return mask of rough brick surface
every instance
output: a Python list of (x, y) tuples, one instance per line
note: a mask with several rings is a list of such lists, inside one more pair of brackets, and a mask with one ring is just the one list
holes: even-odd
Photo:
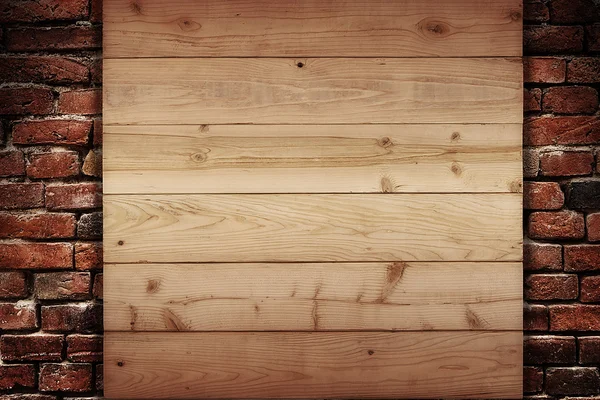
[(22, 243), (0, 243), (0, 268), (7, 269), (56, 269), (71, 268), (73, 265), (73, 245), (69, 243), (31, 243), (26, 242)]
[(596, 112), (598, 108), (598, 93), (594, 88), (585, 86), (560, 86), (547, 89), (544, 94), (542, 109), (546, 112), (553, 112), (559, 114), (590, 114)]
[(525, 26), (523, 34), (525, 53), (531, 55), (545, 55), (556, 54), (579, 53), (583, 50), (584, 30), (581, 26), (537, 26)]
[(65, 114), (83, 114), (81, 115), (97, 114), (101, 112), (102, 96), (101, 91), (97, 89), (89, 89), (85, 90), (75, 90), (61, 93), (59, 98), (58, 107), (59, 112)]
[(60, 361), (62, 357), (63, 342), (64, 340), (62, 335), (50, 334), (40, 334), (36, 335), (3, 335), (0, 342), (0, 353), (2, 361), (19, 361), (23, 360), (32, 361)]
[(79, 156), (77, 152), (65, 151), (60, 152), (44, 153), (37, 153), (29, 155), (29, 163), (26, 170), (29, 177), (33, 179), (65, 178), (75, 176), (79, 174), (80, 165), (79, 160)]
[(0, 212), (0, 238), (46, 239), (58, 239), (73, 238), (75, 235), (76, 220), (74, 214), (60, 213), (30, 213)]
[(36, 208), (44, 206), (44, 199), (43, 195), (44, 191), (44, 186), (40, 183), (13, 183), (1, 184), (0, 182), (0, 210)]
[(524, 205), (523, 205), (525, 209), (547, 210), (553, 210), (560, 209), (564, 203), (564, 195), (558, 183), (554, 182), (524, 182), (524, 193), (523, 197)]
[(525, 296), (526, 300), (567, 300), (576, 299), (578, 295), (578, 279), (577, 275), (571, 274), (537, 274), (528, 276), (525, 280)]
[(524, 309), (524, 331), (548, 331), (549, 321), (548, 308), (544, 305), (534, 305), (526, 303)]
[(92, 364), (85, 364), (74, 363), (70, 364), (42, 364), (40, 371), (40, 378), (39, 387), (41, 391), (85, 392), (92, 390)]
[(88, 13), (88, 0), (5, 0), (0, 7), (0, 23), (34, 22), (45, 21), (68, 20), (77, 20), (84, 19)]
[(524, 363), (527, 364), (572, 364), (576, 362), (577, 353), (576, 346), (576, 341), (575, 337), (569, 336), (530, 336), (525, 338), (524, 343)]
[(67, 356), (70, 361), (77, 362), (102, 362), (103, 342), (102, 336), (96, 335), (80, 335), (76, 334), (67, 336)]
[(550, 324), (550, 330), (555, 331), (596, 331), (600, 330), (600, 305), (569, 304), (571, 305), (553, 305), (549, 306)]
[(96, 304), (84, 303), (70, 304), (50, 306), (43, 306), (41, 314), (42, 322), (42, 327), (45, 331), (54, 332), (76, 332), (87, 333), (100, 331), (102, 326), (102, 307)]
[(564, 267), (565, 271), (574, 272), (579, 272), (600, 270), (600, 245), (587, 245), (568, 245), (564, 247)]
[(87, 210), (101, 207), (102, 203), (102, 195), (100, 186), (95, 183), (86, 183), (51, 185), (47, 185), (45, 195), (46, 207), (51, 210)]
[(11, 365), (8, 364), (4, 365), (0, 365), (0, 390), (5, 390), (17, 388), (33, 388), (35, 384), (35, 369), (34, 365), (24, 364), (17, 364)]
[(52, 109), (54, 96), (52, 90), (45, 88), (0, 88), (0, 115), (39, 115), (48, 114)]
[(102, 249), (102, 244), (99, 242), (91, 242), (89, 243), (77, 243), (75, 246), (75, 266), (77, 270), (84, 270), (82, 271), (102, 269), (103, 254)]
[(66, 27), (58, 27), (42, 28), (32, 27), (8, 29), (5, 34), (6, 47), (10, 51), (18, 52), (27, 51), (62, 50), (76, 50), (93, 49), (101, 47), (101, 32), (97, 27), (89, 26), (68, 26)]
[(34, 291), (35, 295), (38, 299), (49, 300), (62, 300), (66, 299), (75, 300), (83, 300), (91, 297), (91, 281), (90, 274), (86, 272), (55, 272), (51, 273), (44, 273), (36, 274), (34, 284)]
[(580, 181), (574, 181), (569, 184), (567, 190), (568, 195), (567, 198), (567, 207), (574, 209), (600, 209), (600, 180), (584, 180)]
[(590, 302), (600, 302), (600, 276), (585, 276), (581, 278), (581, 291), (580, 300), (587, 303)]
[(566, 62), (564, 59), (553, 57), (526, 57), (524, 60), (524, 82), (545, 83), (561, 83), (565, 81), (566, 77)]
[(25, 161), (23, 153), (20, 151), (4, 151), (0, 153), (0, 177), (20, 176), (25, 174)]
[(29, 330), (37, 328), (38, 324), (36, 312), (36, 305), (31, 302), (22, 301), (15, 303), (0, 303), (0, 325), (3, 330)]
[(545, 270), (550, 271), (560, 271), (562, 268), (562, 246), (555, 244), (529, 242), (525, 242), (523, 247), (524, 251), (524, 268), (529, 271), (541, 271)]
[(586, 223), (588, 239), (591, 242), (600, 242), (600, 213), (593, 213), (586, 216)]
[(27, 296), (28, 292), (27, 277), (25, 273), (21, 271), (11, 271), (7, 272), (0, 272), (0, 299), (5, 299), (22, 298)]
[(593, 172), (594, 157), (591, 151), (551, 151), (553, 152), (543, 153), (540, 157), (540, 167), (541, 175), (546, 176), (578, 176), (589, 175)]
[(0, 58), (0, 76), (7, 81), (18, 82), (22, 83), (27, 82), (51, 84), (61, 84), (82, 83), (90, 81), (90, 68), (83, 62), (73, 58), (56, 56), (16, 56)]
[(583, 214), (571, 211), (557, 211), (555, 212), (535, 212), (529, 215), (529, 237), (533, 239), (580, 239), (584, 237), (585, 233), (585, 226)]
[(552, 395), (567, 395), (572, 394), (585, 395), (600, 394), (600, 377), (597, 368), (581, 367), (566, 367), (564, 368), (548, 368), (546, 372), (546, 391)]
[(579, 345), (579, 359), (581, 363), (587, 365), (600, 363), (600, 336), (590, 336), (588, 337), (582, 337), (578, 339)]

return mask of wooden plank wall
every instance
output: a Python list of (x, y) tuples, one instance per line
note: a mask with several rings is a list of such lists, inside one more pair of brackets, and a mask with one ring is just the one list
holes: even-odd
[(237, 398), (520, 398), (522, 390), (522, 204), (521, 194), (522, 64), (521, 59), (522, 3), (518, 0), (104, 0), (104, 63), (105, 395), (110, 398), (152, 399)]

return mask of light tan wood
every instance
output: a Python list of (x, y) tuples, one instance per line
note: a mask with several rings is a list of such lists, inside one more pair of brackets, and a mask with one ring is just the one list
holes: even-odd
[(162, 124), (226, 124), (249, 123), (282, 124), (421, 123), (522, 123), (522, 63), (520, 58), (428, 59), (297, 59), (281, 58), (259, 59), (204, 59), (110, 59), (104, 61), (104, 123), (141, 125)]
[(385, 56), (389, 57), (440, 56), (460, 57), (475, 56), (520, 56), (522, 51), (522, 7), (520, 0), (471, 0), (449, 1), (425, 0), (354, 0), (334, 1), (308, 0), (291, 1), (249, 0), (205, 0), (201, 2), (178, 0), (166, 2), (159, 0), (104, 0), (104, 34), (105, 58), (119, 57), (246, 56)]
[(522, 186), (521, 142), (522, 130), (520, 124), (460, 125), (320, 125), (314, 126), (292, 125), (241, 125), (107, 126), (104, 130), (104, 193), (258, 193), (413, 192), (519, 192)]
[(112, 331), (284, 331), (363, 330), (520, 330), (522, 326), (522, 263), (393, 263), (259, 264), (107, 264), (104, 269), (104, 284), (112, 289), (104, 296), (104, 307), (106, 314), (105, 329)]
[(522, 256), (521, 194), (343, 194), (317, 195), (313, 194), (289, 195), (105, 195), (104, 200), (104, 230), (105, 262), (116, 263), (145, 262), (265, 262), (339, 261), (520, 261)]
[(111, 383), (105, 387), (105, 395), (109, 398), (396, 398), (521, 398), (522, 380), (522, 332), (463, 332), (269, 332), (245, 333), (155, 332), (151, 333), (107, 332), (104, 339), (105, 347), (104, 380)]

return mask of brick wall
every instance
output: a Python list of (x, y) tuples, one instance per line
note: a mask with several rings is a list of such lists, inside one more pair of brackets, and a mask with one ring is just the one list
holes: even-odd
[[(101, 397), (102, 384), (101, 353), (102, 344), (101, 201), (101, 10), (101, 0), (3, 0), (0, 4), (0, 364), (0, 400)], [(600, 7), (599, 0), (526, 0), (525, 9), (525, 105), (524, 164), (525, 242), (525, 393), (535, 399), (600, 397), (600, 168), (597, 159), (600, 147), (600, 122), (597, 102), (600, 79)]]

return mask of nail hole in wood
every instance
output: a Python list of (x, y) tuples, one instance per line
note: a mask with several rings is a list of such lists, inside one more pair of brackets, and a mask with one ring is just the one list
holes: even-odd
[(302, 62), (298, 62), (297, 65), (298, 68), (302, 68), (304, 65), (304, 63)]

